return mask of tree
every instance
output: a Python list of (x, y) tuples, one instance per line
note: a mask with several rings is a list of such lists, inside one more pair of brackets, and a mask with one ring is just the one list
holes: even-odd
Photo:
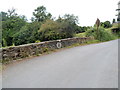
[(115, 23), (116, 21), (117, 20), (113, 19), (112, 23)]
[(74, 32), (76, 28), (75, 29), (76, 23), (76, 21), (73, 21), (76, 19), (72, 16), (71, 18), (70, 14), (68, 17), (64, 17), (64, 18), (59, 17), (56, 21), (52, 20), (46, 20), (46, 22), (44, 22), (41, 26), (40, 30), (39, 31), (41, 34), (41, 41), (55, 40), (58, 39), (68, 38), (72, 38), (73, 37), (75, 32)]
[(8, 10), (8, 12), (3, 12), (5, 13), (1, 12), (2, 14), (3, 19), (2, 20), (2, 37), (4, 42), (6, 42), (6, 44), (2, 46), (4, 46), (8, 45), (6, 46), (11, 46), (13, 43), (13, 35), (20, 31), (21, 27), (23, 27), (26, 23), (26, 21), (25, 16), (18, 16), (16, 12), (15, 13), (15, 9), (11, 9), (13, 10)]
[(110, 21), (105, 21), (104, 24), (104, 28), (108, 28), (112, 27), (112, 23), (111, 25)]
[[(72, 15), (68, 14), (65, 14), (62, 18), (60, 15), (56, 21), (60, 23), (61, 23), (62, 26), (66, 28), (62, 29), (65, 30), (66, 34), (68, 31), (70, 33), (71, 32), (71, 34), (76, 33), (77, 33), (77, 32), (79, 28), (77, 24), (78, 24), (78, 17), (73, 15), (72, 13)], [(72, 34), (71, 38), (73, 36)], [(69, 31), (70, 29), (71, 31)]]
[(51, 20), (46, 20), (46, 22), (42, 24), (40, 30), (39, 31), (41, 34), (40, 38), (41, 36), (40, 40), (41, 38), (41, 42), (42, 41), (54, 40), (62, 38), (60, 36), (59, 28), (60, 30), (60, 24), (58, 22)]
[(13, 43), (16, 45), (20, 45), (29, 43), (33, 43), (37, 41), (38, 40), (40, 40), (40, 33), (37, 31), (40, 29), (41, 23), (37, 22), (31, 22), (33, 23), (29, 23), (22, 27), (19, 32), (18, 32), (14, 35), (13, 36)]
[(15, 9), (13, 8), (7, 12), (0, 12), (0, 16), (2, 17), (2, 36), (2, 44), (4, 47), (7, 46), (16, 45), (20, 45), (29, 43), (33, 43), (37, 41), (37, 40), (42, 41), (54, 40), (59, 39), (70, 38), (74, 36), (74, 32), (75, 34), (79, 28), (77, 24), (78, 24), (78, 17), (73, 15), (67, 14), (66, 13), (63, 17), (59, 17), (57, 20), (53, 19), (51, 14), (47, 12), (45, 7), (43, 6), (39, 6), (33, 13), (34, 17), (31, 18), (31, 21), (33, 22), (27, 22), (27, 18), (23, 15), (19, 15), (17, 14)]
[(51, 19), (52, 15), (45, 10), (47, 9), (43, 6), (39, 6), (41, 7), (36, 7), (38, 8), (34, 10), (33, 14), (35, 17), (35, 21), (42, 22), (48, 19)]
[(72, 38), (73, 37), (75, 33), (75, 28), (77, 28), (68, 22), (61, 22), (60, 25), (61, 28), (60, 29), (61, 33), (60, 31), (61, 36), (63, 34), (62, 38)]
[(72, 15), (68, 14), (65, 14), (63, 17), (63, 18), (65, 21), (66, 22), (70, 23), (72, 25), (77, 25), (78, 23), (78, 17), (73, 15), (72, 13)]
[(109, 28), (112, 27), (112, 23), (111, 25), (110, 21), (104, 21), (106, 22), (101, 22), (101, 26), (105, 28)]
[(16, 11), (15, 13), (16, 9), (12, 8), (13, 9), (9, 9), (8, 12), (8, 17), (10, 17), (17, 16), (17, 15)]

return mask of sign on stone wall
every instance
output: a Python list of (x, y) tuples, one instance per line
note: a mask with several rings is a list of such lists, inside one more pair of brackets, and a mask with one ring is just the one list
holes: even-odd
[(61, 40), (60, 39), (58, 43), (57, 41), (56, 47), (57, 45), (57, 48), (62, 48)]

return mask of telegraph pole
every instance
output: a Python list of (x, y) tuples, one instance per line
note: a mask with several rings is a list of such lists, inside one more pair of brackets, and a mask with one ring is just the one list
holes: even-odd
[(100, 38), (99, 31), (100, 21), (97, 17), (96, 23), (97, 31), (97, 38)]

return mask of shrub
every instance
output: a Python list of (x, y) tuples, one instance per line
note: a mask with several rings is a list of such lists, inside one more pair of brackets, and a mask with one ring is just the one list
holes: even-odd
[(71, 25), (67, 22), (59, 22), (51, 20), (47, 20), (43, 25), (42, 23), (40, 30), (39, 31), (41, 36), (40, 37), (41, 42), (42, 41), (57, 40), (58, 39), (69, 38), (73, 37), (74, 34), (73, 33), (74, 30)]
[(33, 43), (37, 40), (39, 40), (40, 36), (38, 31), (40, 27), (40, 23), (34, 22), (33, 23), (27, 24), (20, 29), (20, 31), (13, 35), (13, 43), (16, 45), (20, 45), (29, 43)]
[(115, 39), (115, 36), (111, 33), (105, 30), (104, 28), (100, 27), (98, 30), (98, 32), (95, 26), (94, 28), (89, 29), (86, 33), (87, 38), (88, 37), (92, 36), (96, 39), (100, 41), (107, 41)]

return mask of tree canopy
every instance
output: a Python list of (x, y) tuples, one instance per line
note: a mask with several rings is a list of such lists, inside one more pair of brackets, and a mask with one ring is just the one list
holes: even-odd
[[(33, 17), (31, 18), (31, 22), (28, 22), (26, 16), (17, 14), (15, 9), (14, 8), (10, 9), (6, 12), (0, 12), (0, 17), (2, 17), (2, 45), (3, 47), (15, 45), (20, 45), (29, 43), (33, 43), (39, 41), (57, 40), (58, 39), (71, 38), (75, 36), (75, 34), (80, 33), (86, 32), (90, 27), (83, 26), (83, 27), (78, 25), (78, 16), (76, 16), (73, 14), (66, 14), (55, 19), (53, 19), (52, 15), (49, 11), (48, 13), (46, 7), (42, 6), (38, 6), (33, 12)], [(111, 27), (111, 23), (109, 21), (106, 21), (101, 23), (101, 26), (102, 24), (104, 28), (108, 28)]]
[(49, 14), (46, 10), (46, 7), (42, 6), (38, 7), (36, 7), (38, 8), (34, 10), (33, 14), (35, 18), (35, 21), (42, 22), (48, 19), (51, 19), (52, 16), (50, 12)]

